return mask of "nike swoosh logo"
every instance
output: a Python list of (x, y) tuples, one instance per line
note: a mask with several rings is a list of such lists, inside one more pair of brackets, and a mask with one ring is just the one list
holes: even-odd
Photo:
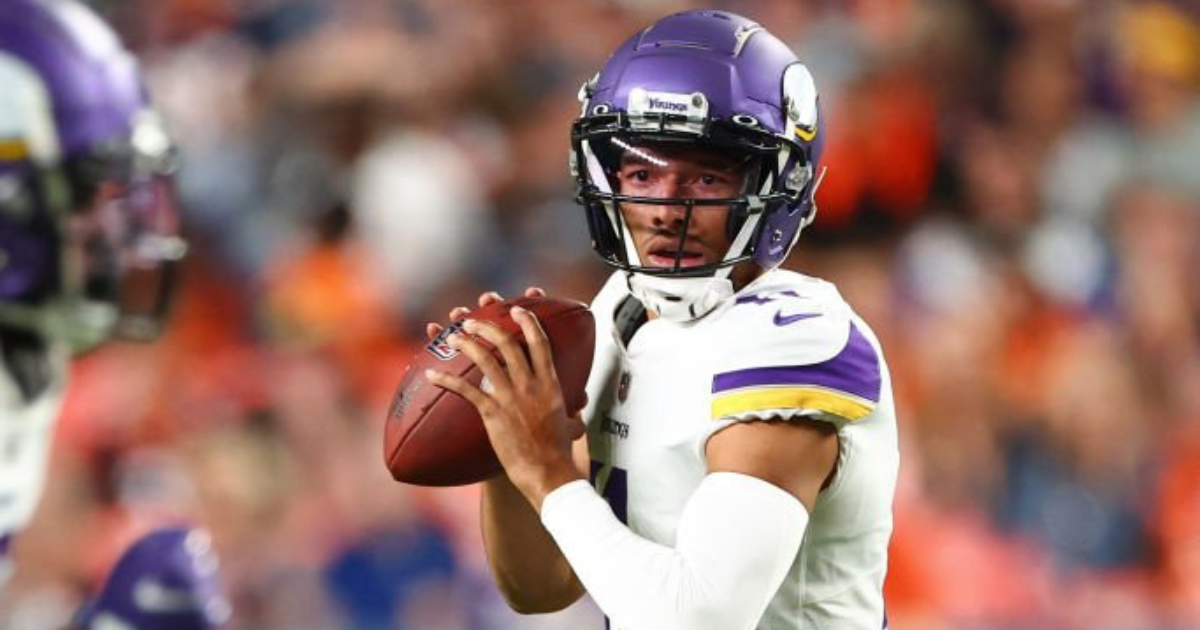
[(786, 315), (785, 316), (781, 310), (774, 315), (774, 324), (781, 327), (789, 325), (796, 322), (821, 316), (821, 313), (798, 313)]
[(134, 604), (143, 612), (156, 613), (175, 613), (195, 611), (199, 609), (198, 599), (192, 591), (187, 589), (169, 587), (152, 578), (144, 577), (135, 582), (133, 593)]

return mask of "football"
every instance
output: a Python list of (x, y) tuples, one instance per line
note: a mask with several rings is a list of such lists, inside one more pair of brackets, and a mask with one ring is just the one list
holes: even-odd
[[(469, 358), (447, 344), (447, 336), (461, 328), (461, 322), (451, 322), (410, 360), (393, 397), (385, 424), (385, 462), (394, 479), (409, 484), (428, 486), (456, 486), (478, 482), (502, 473), (502, 468), (492, 449), (481, 419), (474, 406), (461, 396), (431, 383), (423, 375), (427, 368), (462, 376), (478, 387), (483, 374)], [(520, 297), (492, 304), (472, 311), (469, 318), (493, 323), (523, 342), (520, 326), (508, 316), (512, 306), (519, 305), (536, 315), (551, 344), (554, 365), (561, 384), (567, 411), (574, 412), (586, 404), (585, 388), (592, 364), (595, 333), (594, 318), (586, 305), (572, 300), (544, 297)]]

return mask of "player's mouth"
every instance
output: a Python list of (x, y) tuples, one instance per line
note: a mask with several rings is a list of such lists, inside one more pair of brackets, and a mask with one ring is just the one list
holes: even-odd
[(704, 264), (704, 257), (702, 253), (694, 251), (684, 251), (680, 253), (675, 250), (653, 250), (647, 253), (647, 261), (648, 266), (657, 267), (675, 267), (677, 263), (676, 260), (678, 255), (678, 266), (683, 268), (696, 267)]

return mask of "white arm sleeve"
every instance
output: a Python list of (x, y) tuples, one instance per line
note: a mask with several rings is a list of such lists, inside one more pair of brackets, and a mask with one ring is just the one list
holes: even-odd
[(575, 481), (553, 490), (543, 501), (541, 519), (595, 602), (621, 630), (753, 630), (796, 557), (809, 517), (802, 503), (789, 493), (761, 479), (737, 473), (719, 472), (707, 475), (687, 503), (680, 518), (674, 549), (642, 538), (618, 521), (607, 503), (586, 481)]

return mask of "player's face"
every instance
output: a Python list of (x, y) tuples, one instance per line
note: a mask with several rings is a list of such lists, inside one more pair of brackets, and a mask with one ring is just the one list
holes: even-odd
[[(710, 149), (654, 145), (628, 150), (623, 154), (616, 177), (619, 192), (624, 195), (669, 199), (724, 199), (736, 197), (744, 191), (747, 169), (744, 162)], [(718, 263), (724, 258), (731, 245), (727, 225), (730, 209), (726, 206), (694, 205), (689, 218), (686, 206), (677, 202), (657, 204), (622, 203), (623, 215), (643, 265), (651, 267), (675, 267), (693, 267)]]

